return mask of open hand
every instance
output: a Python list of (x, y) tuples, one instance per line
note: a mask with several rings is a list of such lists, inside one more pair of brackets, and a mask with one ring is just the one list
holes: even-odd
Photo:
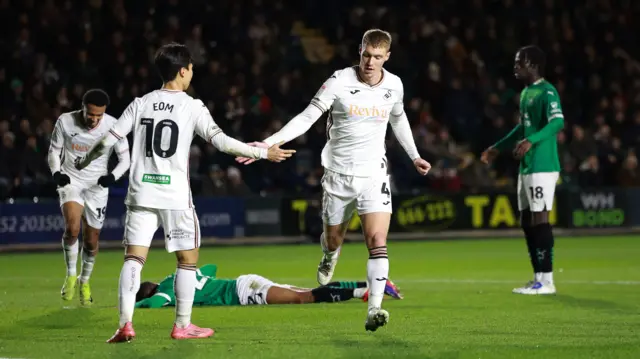
[[(256, 159), (249, 158), (245, 157), (236, 157), (236, 162), (243, 164), (248, 165), (256, 161)], [(265, 148), (269, 148), (269, 147), (266, 143), (262, 142), (252, 142), (246, 144), (253, 147)]]
[(489, 164), (496, 158), (499, 153), (499, 151), (493, 147), (488, 147), (481, 155), (481, 161), (485, 164)]
[(284, 141), (280, 142), (280, 143), (272, 145), (268, 150), (268, 157), (267, 159), (272, 162), (280, 162), (285, 160), (293, 155), (297, 151), (293, 150), (288, 150), (282, 149), (281, 150), (280, 145), (284, 144)]

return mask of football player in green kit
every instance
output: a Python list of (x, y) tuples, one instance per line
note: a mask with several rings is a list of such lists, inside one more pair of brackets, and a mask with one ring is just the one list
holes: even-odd
[(515, 56), (514, 73), (516, 78), (524, 81), (526, 87), (522, 91), (520, 97), (520, 123), (507, 135), (482, 153), (481, 160), (488, 164), (502, 151), (513, 150), (513, 155), (520, 160), (520, 165), (517, 188), (519, 209), (521, 214), (521, 225), (524, 232), (535, 277), (523, 287), (514, 289), (512, 293), (532, 295), (556, 294), (552, 271), (554, 239), (549, 219), (549, 213), (553, 207), (555, 189), (560, 169), (556, 134), (564, 128), (564, 117), (559, 96), (554, 86), (543, 78), (546, 59), (544, 52), (536, 46), (527, 46), (520, 49)]
[[(275, 283), (263, 277), (253, 274), (240, 276), (236, 279), (216, 279), (217, 265), (211, 264), (202, 267), (196, 271), (197, 282), (194, 300), (194, 305), (209, 306), (252, 305), (277, 304), (297, 304), (346, 301), (356, 297), (367, 301), (368, 291), (366, 282), (332, 282), (327, 285), (312, 289), (303, 288)], [(136, 297), (136, 308), (158, 308), (166, 306), (175, 306), (174, 275), (169, 275), (161, 283), (146, 282), (142, 283)], [(391, 281), (387, 280), (384, 293), (397, 299), (402, 299), (402, 295)]]

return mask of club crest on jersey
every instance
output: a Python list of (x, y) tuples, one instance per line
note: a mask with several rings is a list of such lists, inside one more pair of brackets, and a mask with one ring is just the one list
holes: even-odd
[(389, 110), (381, 109), (375, 106), (369, 107), (362, 107), (355, 105), (349, 105), (348, 116), (359, 116), (376, 117), (387, 118), (389, 114)]
[(387, 91), (383, 97), (386, 101), (387, 100), (391, 99), (392, 95), (391, 90), (387, 90)]

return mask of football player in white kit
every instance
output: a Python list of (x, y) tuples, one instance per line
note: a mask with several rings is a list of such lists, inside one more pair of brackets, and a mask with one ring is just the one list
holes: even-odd
[(140, 285), (141, 271), (146, 259), (153, 236), (160, 225), (164, 229), (166, 251), (176, 253), (178, 263), (175, 275), (176, 319), (170, 336), (175, 339), (190, 339), (211, 337), (215, 332), (211, 329), (198, 327), (190, 322), (196, 283), (196, 268), (200, 243), (199, 225), (192, 200), (189, 177), (189, 154), (194, 133), (205, 139), (220, 150), (234, 155), (279, 162), (291, 156), (295, 150), (281, 150), (277, 144), (267, 149), (252, 147), (227, 136), (216, 124), (202, 101), (194, 99), (186, 93), (193, 75), (191, 56), (186, 46), (178, 44), (167, 44), (158, 49), (154, 62), (163, 82), (162, 88), (135, 99), (127, 108), (112, 129), (75, 166), (81, 170), (120, 140), (133, 131), (132, 159), (128, 193), (126, 198), (127, 212), (124, 235), (125, 255), (119, 282), (119, 304), (120, 318), (119, 329), (107, 342), (111, 343), (126, 342), (136, 337), (132, 321), (137, 292)]
[[(325, 170), (322, 180), (323, 194), (323, 212), (324, 231), (320, 240), (324, 254), (318, 268), (317, 278), (320, 285), (325, 285), (331, 280), (348, 225), (355, 209), (360, 217), (369, 254), (367, 273), (370, 291), (365, 329), (373, 331), (387, 323), (389, 315), (381, 306), (389, 269), (386, 241), (392, 210), (389, 178), (384, 143), (388, 123), (420, 174), (426, 175), (431, 167), (429, 163), (421, 158), (415, 145), (410, 126), (403, 105), (403, 85), (401, 79), (383, 68), (390, 55), (391, 36), (388, 32), (373, 28), (365, 33), (359, 51), (360, 65), (336, 71), (321, 87), (306, 109), (291, 120), (280, 131), (259, 143), (251, 143), (264, 148), (275, 143), (288, 142), (306, 132), (324, 112), (329, 112), (327, 127), (327, 142), (322, 152), (322, 164)], [(254, 160), (238, 157), (238, 162), (249, 164)]]
[[(77, 286), (81, 305), (91, 305), (93, 301), (89, 284), (89, 279), (93, 269), (98, 249), (99, 236), (107, 210), (108, 188), (128, 170), (130, 165), (129, 147), (126, 139), (117, 142), (114, 148), (120, 163), (108, 174), (108, 162), (112, 151), (105, 152), (83, 171), (78, 171), (74, 166), (74, 160), (83, 156), (95, 142), (99, 140), (115, 123), (116, 119), (105, 113), (110, 98), (103, 90), (96, 89), (87, 91), (83, 97), (81, 110), (62, 114), (57, 121), (52, 135), (48, 157), (49, 166), (58, 189), (61, 207), (65, 222), (65, 229), (62, 242), (67, 269), (65, 281), (61, 291), (62, 299), (66, 301), (72, 300)], [(81, 275), (77, 276), (77, 260), (79, 249), (78, 238), (82, 222), (83, 236)]]

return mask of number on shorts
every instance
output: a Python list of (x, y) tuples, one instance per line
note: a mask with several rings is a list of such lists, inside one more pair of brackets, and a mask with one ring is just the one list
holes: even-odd
[(390, 196), (390, 192), (387, 186), (387, 183), (385, 182), (383, 182), (381, 189), (381, 193), (383, 194), (387, 194), (385, 195)]
[(99, 219), (105, 216), (106, 211), (106, 207), (101, 207), (103, 208), (96, 208), (96, 210), (98, 218)]
[[(247, 303), (251, 305), (260, 304), (264, 303), (263, 293), (256, 293), (253, 297), (251, 296), (250, 295), (247, 299)], [(254, 298), (254, 297), (258, 297), (260, 301), (256, 301)]]
[[(152, 157), (154, 152), (158, 156), (165, 158), (173, 156), (176, 152), (179, 132), (179, 127), (175, 122), (169, 119), (165, 119), (158, 122), (158, 124), (154, 127), (155, 120), (151, 118), (142, 118), (140, 123), (146, 127), (145, 140), (145, 157)], [(162, 133), (165, 127), (170, 130), (169, 146), (166, 150), (161, 148)]]
[(544, 198), (543, 197), (543, 188), (540, 186), (535, 186), (537, 187), (530, 186), (529, 189), (531, 198), (540, 199)]

